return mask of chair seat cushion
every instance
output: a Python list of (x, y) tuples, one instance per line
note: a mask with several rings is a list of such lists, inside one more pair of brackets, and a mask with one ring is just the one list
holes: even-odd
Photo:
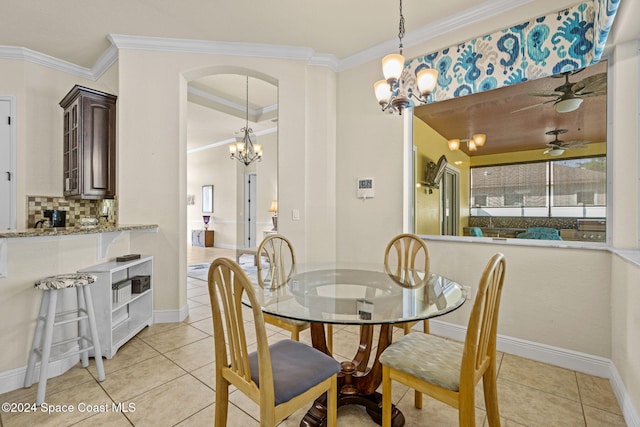
[(415, 377), (424, 381), (455, 392), (459, 391), (460, 372), (463, 350), (462, 343), (419, 332), (415, 332), (404, 336), (400, 340), (390, 345), (382, 354), (379, 360), (382, 364)]
[[(269, 346), (274, 382), (275, 401), (276, 405), (286, 402), (325, 380), (340, 371), (341, 366), (335, 359), (303, 343), (291, 340), (281, 340)], [(252, 379), (259, 387), (258, 366), (258, 356), (256, 351), (249, 355), (249, 361)]]
[(72, 273), (70, 274), (63, 274), (49, 277), (36, 281), (34, 287), (43, 290), (63, 289), (71, 287), (84, 286), (95, 282), (96, 276), (90, 274), (80, 273)]

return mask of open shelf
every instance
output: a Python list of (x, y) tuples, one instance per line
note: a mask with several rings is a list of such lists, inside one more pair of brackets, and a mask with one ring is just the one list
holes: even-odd
[[(153, 256), (142, 256), (138, 259), (126, 262), (118, 262), (112, 261), (100, 264), (81, 270), (81, 272), (93, 274), (98, 278), (92, 286), (94, 305), (102, 356), (110, 359), (114, 356), (118, 349), (143, 329), (153, 323)], [(130, 298), (124, 302), (113, 303), (112, 285), (139, 275), (150, 276), (150, 288), (141, 293), (132, 294)]]

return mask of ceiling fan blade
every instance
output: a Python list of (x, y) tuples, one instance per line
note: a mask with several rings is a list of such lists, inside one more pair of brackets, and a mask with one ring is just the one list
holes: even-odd
[(601, 92), (606, 93), (607, 79), (605, 73), (600, 73), (585, 78), (580, 81), (576, 83), (572, 86), (572, 91), (577, 94), (584, 95), (588, 93)]
[(547, 97), (558, 97), (563, 95), (563, 92), (560, 92), (555, 91), (551, 92), (530, 92), (526, 94), (530, 96)]
[(543, 102), (535, 104), (534, 104), (515, 110), (514, 110), (509, 113), (514, 113), (523, 111), (531, 109), (548, 103), (555, 102), (555, 100), (550, 100), (548, 101)]

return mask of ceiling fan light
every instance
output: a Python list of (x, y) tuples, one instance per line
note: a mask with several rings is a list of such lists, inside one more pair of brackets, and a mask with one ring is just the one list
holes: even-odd
[(460, 139), (452, 139), (448, 141), (449, 150), (450, 149), (451, 151), (455, 151), (459, 149), (460, 143)]
[(567, 98), (556, 103), (554, 107), (558, 113), (562, 113), (571, 112), (577, 110), (580, 106), (583, 100), (582, 98)]
[(553, 148), (552, 150), (548, 151), (548, 154), (551, 156), (559, 156), (563, 154), (565, 150), (561, 148)]
[(382, 64), (383, 74), (387, 82), (391, 84), (400, 79), (400, 77), (404, 69), (404, 63), (405, 61), (403, 55), (399, 54), (389, 54), (382, 59)]
[(374, 91), (379, 104), (386, 104), (389, 102), (391, 95), (391, 90), (389, 85), (386, 80), (378, 80), (374, 85)]
[(486, 134), (474, 134), (472, 138), (475, 143), (476, 146), (481, 147), (485, 144), (486, 140)]
[(417, 81), (418, 88), (422, 96), (425, 97), (429, 95), (434, 89), (437, 82), (438, 74), (437, 70), (429, 68), (424, 68), (418, 72), (416, 77)]

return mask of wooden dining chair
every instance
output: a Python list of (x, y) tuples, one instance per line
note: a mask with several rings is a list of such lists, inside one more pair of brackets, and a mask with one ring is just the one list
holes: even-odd
[[(215, 427), (226, 426), (228, 409), (229, 385), (233, 385), (260, 406), (260, 426), (274, 426), (321, 395), (327, 392), (327, 426), (336, 426), (337, 410), (337, 374), (340, 370), (340, 364), (331, 357), (303, 343), (287, 339), (268, 345), (264, 319), (252, 284), (246, 274), (235, 261), (219, 257), (209, 266), (208, 285), (213, 317), (214, 335), (216, 387)], [(249, 353), (245, 326), (254, 328), (257, 341), (257, 351)], [(242, 304), (243, 299), (251, 305), (253, 322), (244, 322)]]
[[(391, 272), (399, 276), (403, 275), (403, 270), (417, 268), (429, 272), (429, 255), (426, 243), (418, 236), (414, 234), (401, 234), (394, 237), (388, 244), (385, 251), (384, 262), (386, 268)], [(409, 333), (411, 329), (417, 322), (396, 323), (394, 326), (403, 328), (405, 335)], [(429, 333), (429, 320), (423, 320), (423, 329), (425, 333)]]
[(414, 404), (416, 408), (422, 408), (422, 392), (432, 397), (458, 409), (459, 426), (475, 427), (475, 387), (481, 378), (483, 382), (485, 404), (489, 426), (500, 426), (496, 378), (496, 341), (499, 306), (505, 271), (505, 259), (503, 254), (497, 253), (489, 261), (483, 272), (469, 319), (464, 343), (422, 333), (412, 333), (403, 337), (385, 349), (380, 358), (383, 368), (383, 423), (383, 427), (391, 427), (391, 381), (394, 380), (415, 389)]
[[(264, 239), (259, 246), (257, 252), (257, 276), (259, 285), (263, 288), (270, 288), (274, 289), (284, 285), (293, 273), (295, 268), (296, 259), (294, 250), (292, 244), (285, 236), (278, 234), (271, 234)], [(291, 339), (298, 341), (300, 333), (310, 327), (309, 322), (283, 318), (264, 313), (264, 317), (266, 322), (277, 327), (287, 330), (291, 333)], [(328, 324), (327, 341), (327, 347), (332, 352), (332, 327)], [(262, 262), (264, 256), (268, 264), (269, 268), (265, 270)]]

